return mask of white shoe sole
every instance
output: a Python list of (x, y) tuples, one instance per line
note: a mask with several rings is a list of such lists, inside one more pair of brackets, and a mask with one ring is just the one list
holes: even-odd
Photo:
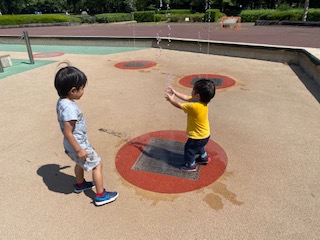
[(105, 204), (110, 203), (114, 201), (118, 198), (119, 194), (118, 192), (117, 195), (112, 198), (109, 199), (104, 201), (97, 201), (99, 202), (95, 201), (95, 205), (98, 206), (104, 205)]

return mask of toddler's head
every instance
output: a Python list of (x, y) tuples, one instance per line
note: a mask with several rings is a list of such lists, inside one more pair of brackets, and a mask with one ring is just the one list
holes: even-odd
[(64, 98), (68, 97), (68, 94), (72, 88), (76, 88), (76, 90), (78, 90), (82, 87), (86, 87), (85, 86), (87, 82), (87, 78), (85, 74), (80, 70), (75, 67), (71, 66), (67, 66), (62, 68), (56, 73), (55, 80), (54, 84), (60, 98)]
[(211, 81), (208, 79), (199, 79), (194, 85), (193, 90), (195, 94), (199, 94), (200, 98), (200, 101), (207, 104), (207, 102), (208, 104), (213, 97), (214, 97), (215, 93), (215, 86), (212, 81)]

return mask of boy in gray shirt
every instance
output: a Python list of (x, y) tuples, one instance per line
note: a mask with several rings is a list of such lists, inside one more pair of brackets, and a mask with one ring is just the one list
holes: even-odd
[[(75, 100), (79, 100), (82, 96), (87, 82), (87, 77), (83, 72), (76, 68), (71, 66), (67, 66), (59, 70), (56, 75), (54, 84), (60, 98), (57, 102), (56, 109), (61, 130), (64, 136), (63, 143), (65, 149), (65, 153), (76, 163), (75, 170), (76, 183), (73, 190), (77, 193), (96, 187), (96, 195), (93, 202), (98, 206), (114, 201), (118, 196), (118, 192), (106, 192), (103, 186), (102, 165), (100, 158), (88, 141), (86, 122), (81, 110), (75, 102)], [(93, 182), (87, 182), (84, 178), (84, 171), (92, 171)]]

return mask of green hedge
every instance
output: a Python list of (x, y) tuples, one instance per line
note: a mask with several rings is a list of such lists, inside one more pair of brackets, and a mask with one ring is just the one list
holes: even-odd
[[(126, 21), (135, 20), (138, 22), (158, 22), (162, 21), (171, 22), (184, 22), (187, 17), (190, 22), (201, 22), (205, 21), (216, 22), (225, 14), (220, 12), (218, 9), (211, 9), (206, 11), (206, 13), (194, 13), (193, 11), (184, 9), (180, 10), (170, 10), (168, 15), (163, 13), (168, 13), (168, 11), (162, 11), (155, 13), (155, 11), (144, 11), (136, 12), (132, 15), (129, 13), (115, 13), (99, 14), (95, 16), (85, 15), (68, 15), (60, 14), (48, 14), (36, 15), (32, 14), (24, 15), (0, 15), (0, 25), (21, 25), (26, 24), (49, 23), (74, 22), (85, 23), (105, 23)], [(284, 11), (267, 9), (262, 10), (244, 10), (240, 12), (241, 22), (254, 22), (258, 20), (301, 21), (303, 13), (303, 9), (292, 9)], [(309, 9), (307, 17), (307, 21), (320, 21), (320, 9)]]
[(225, 15), (224, 13), (221, 13), (219, 9), (208, 9), (210, 10), (206, 10), (205, 15), (205, 21), (208, 22), (214, 22), (218, 21), (221, 17)]
[(95, 16), (87, 15), (74, 15), (74, 17), (78, 19), (81, 23), (94, 23), (96, 22), (96, 18)]
[(21, 25), (25, 24), (46, 23), (52, 23), (71, 22), (79, 22), (81, 21), (77, 18), (71, 16), (54, 14), (33, 15), (29, 14), (31, 15), (1, 15), (0, 18), (0, 25)]
[(309, 21), (320, 21), (320, 9), (309, 9), (307, 17), (308, 22)]
[(138, 22), (154, 22), (155, 20), (155, 11), (136, 11), (138, 12), (134, 12), (134, 20), (136, 20)]
[[(263, 10), (243, 10), (240, 14), (242, 23), (243, 22), (254, 22), (257, 20), (277, 20), (281, 21), (285, 20), (294, 21), (301, 21), (302, 19), (303, 13), (303, 9), (291, 9), (286, 11), (274, 10), (267, 9)], [(307, 21), (320, 21), (320, 9), (309, 9), (307, 17)]]
[(243, 22), (256, 22), (254, 21), (262, 19), (261, 17), (265, 16), (269, 14), (271, 14), (276, 11), (275, 10), (267, 9), (265, 10), (245, 10), (241, 11), (240, 15), (242, 23)]
[(294, 21), (299, 21), (302, 19), (303, 11), (294, 11), (290, 10), (292, 11), (277, 11), (271, 14), (264, 15), (261, 19), (264, 20), (277, 20), (281, 21), (285, 20)]
[(99, 14), (95, 16), (96, 18), (96, 22), (100, 23), (104, 23), (117, 22), (129, 21), (133, 20), (133, 16), (129, 13), (110, 13), (106, 14)]
[(192, 14), (196, 12), (194, 10), (186, 9), (171, 9), (169, 10), (162, 10), (157, 13), (160, 14), (169, 14), (167, 13), (174, 14)]
[(201, 13), (196, 13), (194, 14), (172, 14), (168, 15), (158, 14), (155, 15), (155, 21), (158, 22), (164, 21), (167, 22), (185, 22), (185, 18), (189, 18), (189, 22), (203, 22), (205, 14)]

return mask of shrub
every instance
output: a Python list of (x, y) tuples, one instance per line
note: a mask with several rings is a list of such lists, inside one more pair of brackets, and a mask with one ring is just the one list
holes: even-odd
[(138, 12), (134, 12), (134, 20), (136, 20), (138, 22), (154, 22), (155, 20), (155, 11), (136, 11)]
[(286, 20), (294, 21), (298, 21), (302, 19), (303, 12), (301, 11), (292, 10), (290, 11), (277, 11), (267, 15), (259, 19), (272, 20), (277, 20), (281, 21)]
[[(280, 10), (273, 10), (269, 9), (261, 10), (243, 10), (240, 14), (242, 23), (243, 22), (253, 22), (257, 20), (277, 20), (281, 21), (285, 20), (294, 21), (302, 21), (303, 9), (299, 8), (301, 9), (292, 9), (284, 11)], [(307, 19), (307, 21), (320, 21), (320, 9), (309, 9)]]
[(55, 14), (51, 14), (35, 15), (32, 14), (28, 15), (4, 15), (0, 16), (0, 25), (20, 25), (25, 24), (46, 23), (52, 23), (71, 22), (81, 22), (78, 18), (70, 16), (64, 15)]
[(164, 15), (162, 14), (155, 14), (155, 22), (158, 22), (167, 21), (168, 18)]
[(185, 22), (185, 19), (188, 18), (190, 22), (203, 22), (204, 20), (204, 14), (202, 13), (197, 13), (193, 14), (171, 14), (166, 20), (170, 22)]
[(208, 22), (214, 22), (218, 21), (221, 17), (225, 15), (224, 13), (221, 13), (219, 9), (208, 9), (210, 10), (206, 10), (205, 15), (205, 21)]
[(160, 14), (169, 14), (167, 13), (174, 14), (192, 14), (196, 12), (194, 10), (186, 9), (171, 9), (169, 10), (161, 10), (157, 13)]
[(100, 23), (104, 23), (117, 22), (128, 21), (133, 20), (133, 16), (129, 13), (108, 13), (106, 14), (100, 14), (96, 15), (96, 22)]
[(81, 23), (94, 23), (96, 22), (96, 18), (95, 16), (85, 15), (75, 15), (75, 17), (79, 19)]
[[(273, 12), (277, 11), (275, 10), (265, 9), (267, 10), (245, 10), (241, 11), (240, 15), (241, 19), (241, 22), (255, 22), (257, 20), (264, 19), (265, 16), (272, 13)], [(264, 18), (261, 18), (262, 17)]]
[(307, 17), (307, 21), (320, 21), (320, 9), (309, 9)]

